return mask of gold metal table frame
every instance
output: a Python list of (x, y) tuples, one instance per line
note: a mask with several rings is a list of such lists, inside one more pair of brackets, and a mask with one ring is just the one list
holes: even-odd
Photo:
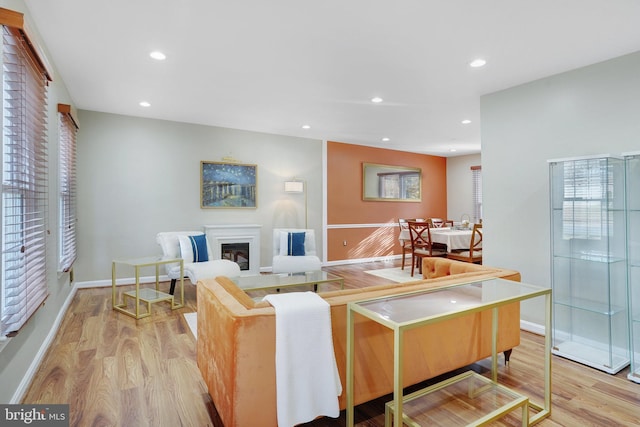
[[(512, 396), (512, 402), (499, 408), (469, 424), (475, 426), (484, 425), (518, 408), (522, 409), (522, 426), (530, 426), (551, 415), (551, 289), (502, 279), (490, 279), (454, 285), (442, 288), (416, 291), (349, 303), (347, 313), (346, 426), (350, 427), (354, 426), (354, 366), (355, 314), (360, 315), (372, 320), (394, 331), (394, 385), (393, 400), (385, 405), (385, 426), (419, 425), (407, 416), (402, 408), (405, 402), (420, 398), (464, 380), (468, 377), (476, 379), (484, 378), (489, 382), (482, 390), (492, 387), (508, 393)], [(406, 396), (403, 395), (403, 344), (404, 332), (411, 329), (487, 310), (492, 311), (492, 350), (491, 379), (486, 378), (474, 373), (468, 373), (449, 379)], [(544, 400), (543, 404), (531, 402), (529, 398), (523, 396), (498, 384), (497, 332), (498, 328), (498, 308), (505, 305), (543, 296), (545, 301)], [(536, 410), (535, 414), (528, 413), (530, 408)]]
[[(112, 265), (112, 305), (113, 309), (138, 319), (142, 319), (151, 315), (151, 304), (164, 301), (170, 302), (172, 310), (184, 307), (184, 263), (182, 258), (168, 259), (163, 259), (162, 256), (152, 256), (132, 259), (123, 259), (113, 260)], [(160, 274), (159, 269), (161, 265), (170, 264), (178, 263), (180, 266), (180, 302), (176, 304), (175, 296), (159, 290), (159, 278)], [(117, 300), (116, 277), (116, 265), (118, 264), (133, 267), (135, 271), (135, 290), (122, 292), (122, 300), (119, 304)], [(146, 267), (155, 267), (155, 289), (147, 288), (146, 287), (140, 288), (140, 270)], [(135, 300), (135, 311), (127, 309), (129, 300)], [(140, 313), (140, 302), (146, 303), (147, 308), (145, 312)]]

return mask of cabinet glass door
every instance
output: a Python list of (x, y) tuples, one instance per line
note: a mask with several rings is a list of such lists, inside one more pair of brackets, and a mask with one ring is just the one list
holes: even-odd
[(626, 162), (627, 213), (627, 246), (629, 291), (630, 331), (630, 349), (631, 365), (628, 377), (632, 381), (640, 383), (640, 153), (625, 156)]

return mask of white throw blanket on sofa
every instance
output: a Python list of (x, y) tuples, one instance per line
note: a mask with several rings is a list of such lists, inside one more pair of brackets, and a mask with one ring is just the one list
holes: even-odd
[(343, 392), (336, 364), (332, 338), (330, 307), (328, 303), (313, 292), (293, 292), (289, 293), (267, 295), (264, 299), (276, 309), (276, 376), (277, 398), (277, 417), (279, 427), (288, 427), (312, 420), (319, 416), (339, 417), (338, 396)]

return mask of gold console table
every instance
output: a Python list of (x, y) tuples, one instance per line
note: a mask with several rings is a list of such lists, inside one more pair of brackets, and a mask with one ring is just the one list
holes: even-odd
[[(113, 309), (138, 319), (146, 317), (151, 314), (151, 304), (165, 301), (170, 302), (172, 310), (184, 307), (184, 264), (182, 258), (170, 259), (163, 259), (162, 256), (151, 256), (139, 258), (114, 260), (112, 263), (112, 305)], [(174, 295), (160, 291), (159, 288), (159, 269), (161, 265), (176, 263), (180, 263), (180, 302), (176, 303)], [(133, 267), (135, 271), (135, 290), (122, 292), (122, 300), (119, 304), (117, 300), (116, 279), (116, 264)], [(140, 270), (146, 267), (155, 267), (155, 289), (147, 288), (140, 288)], [(129, 299), (135, 300), (135, 312), (127, 308)], [(146, 303), (147, 309), (145, 313), (140, 313), (140, 302)]]
[[(346, 410), (347, 426), (354, 427), (354, 342), (357, 338), (354, 327), (356, 314), (366, 317), (394, 331), (394, 385), (393, 400), (385, 405), (385, 427), (400, 427), (404, 424), (415, 426), (437, 423), (439, 406), (437, 394), (443, 392), (458, 399), (461, 405), (473, 407), (472, 403), (485, 399), (491, 405), (480, 404), (468, 415), (471, 420), (458, 420), (461, 425), (478, 426), (487, 424), (518, 408), (522, 410), (522, 426), (534, 425), (551, 414), (551, 289), (502, 279), (489, 279), (437, 289), (424, 290), (349, 303), (347, 314), (347, 399)], [(488, 310), (492, 311), (492, 352), (491, 379), (470, 371), (405, 396), (403, 394), (403, 338), (406, 331), (423, 326), (470, 314)], [(543, 296), (545, 301), (544, 400), (543, 404), (532, 403), (529, 398), (498, 384), (497, 332), (498, 328), (498, 308), (505, 305)], [(455, 425), (455, 420), (447, 419), (447, 425)], [(530, 414), (529, 409), (533, 409), (536, 413)]]

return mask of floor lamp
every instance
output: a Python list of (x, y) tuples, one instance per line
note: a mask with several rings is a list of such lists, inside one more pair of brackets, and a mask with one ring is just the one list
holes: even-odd
[(304, 193), (304, 202), (305, 224), (305, 229), (309, 228), (308, 227), (307, 212), (307, 193), (305, 190), (305, 183), (306, 182), (302, 181), (295, 180), (285, 181), (284, 186), (284, 191), (287, 193)]

